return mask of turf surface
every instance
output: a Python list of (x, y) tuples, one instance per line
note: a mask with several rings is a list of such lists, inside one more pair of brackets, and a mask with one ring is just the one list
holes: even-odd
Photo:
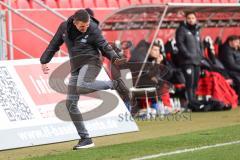
[[(240, 109), (235, 109), (237, 110), (222, 112), (196, 113), (191, 114), (185, 114), (185, 118), (178, 119), (170, 117), (169, 119), (149, 121), (138, 121), (140, 132), (131, 133), (102, 137), (94, 138), (94, 141), (97, 146), (96, 148), (78, 151), (72, 151), (71, 148), (77, 141), (46, 145), (26, 148), (4, 151), (0, 151), (0, 159), (14, 159), (14, 160), (30, 158), (39, 160), (52, 159), (71, 159), (98, 160), (105, 159), (103, 160), (112, 159), (129, 159), (143, 156), (151, 154), (155, 154), (183, 149), (232, 141), (236, 140), (240, 140)], [(221, 152), (221, 148), (231, 148), (231, 146), (224, 147), (216, 148), (217, 151), (216, 156), (219, 154), (224, 154), (228, 156), (228, 152)], [(174, 156), (164, 157), (163, 158), (179, 159), (186, 154), (184, 154)], [(203, 154), (208, 151), (199, 151), (191, 154)], [(202, 159), (207, 159), (212, 157), (202, 157)], [(209, 156), (215, 155), (210, 151)], [(234, 155), (232, 150), (229, 155)], [(215, 148), (208, 150), (215, 150)]]

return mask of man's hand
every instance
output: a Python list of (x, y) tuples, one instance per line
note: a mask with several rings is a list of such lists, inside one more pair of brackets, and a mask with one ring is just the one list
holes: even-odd
[(124, 58), (119, 59), (121, 58), (116, 58), (113, 62), (114, 65), (121, 65), (127, 62), (127, 60), (128, 59)]
[(156, 76), (152, 77), (151, 76), (151, 80), (155, 83), (158, 84), (158, 80)]
[(47, 65), (48, 64), (42, 64), (42, 70), (44, 74), (48, 74), (49, 69)]
[(157, 58), (156, 61), (157, 64), (159, 64), (163, 61), (163, 57), (161, 53)]

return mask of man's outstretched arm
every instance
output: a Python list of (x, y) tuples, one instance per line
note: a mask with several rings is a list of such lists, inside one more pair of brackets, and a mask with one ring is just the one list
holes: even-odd
[(112, 47), (102, 35), (102, 34), (100, 29), (96, 29), (95, 32), (95, 44), (100, 51), (102, 52), (103, 56), (107, 57), (112, 63), (116, 65), (120, 65), (126, 63), (126, 59), (125, 58), (121, 58), (114, 50)]
[(47, 63), (49, 63), (50, 62), (54, 55), (60, 48), (60, 47), (63, 43), (64, 41), (62, 37), (62, 36), (64, 32), (63, 26), (64, 24), (63, 22), (59, 27), (57, 31), (54, 36), (50, 42), (48, 46), (43, 53), (40, 59), (40, 63), (42, 64), (42, 69), (45, 74), (47, 74), (49, 69), (48, 70)]

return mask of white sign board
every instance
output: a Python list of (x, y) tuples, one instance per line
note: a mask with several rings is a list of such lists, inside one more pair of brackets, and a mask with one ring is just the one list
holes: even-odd
[[(51, 73), (47, 74), (43, 74), (41, 70), (41, 66), (39, 63), (39, 59), (33, 59), (29, 60), (1, 61), (0, 68), (0, 150), (22, 147), (59, 142), (79, 139), (76, 129), (71, 121), (65, 121), (56, 116), (56, 105), (61, 101), (66, 99), (66, 94), (58, 93), (51, 88), (48, 83), (49, 77)], [(114, 109), (109, 112), (92, 120), (85, 121), (85, 125), (89, 132), (91, 137), (101, 136), (129, 132), (138, 131), (138, 128), (135, 122), (129, 119), (124, 119), (125, 115), (131, 116), (124, 103), (113, 89), (105, 91), (118, 98), (117, 106), (112, 108)], [(79, 107), (82, 113), (87, 112), (97, 108), (104, 101), (100, 99), (88, 97), (81, 97), (79, 103)], [(49, 65), (49, 67), (52, 71), (58, 67), (68, 59), (65, 58), (54, 58)], [(104, 69), (103, 68), (97, 79), (109, 79), (109, 78)]]

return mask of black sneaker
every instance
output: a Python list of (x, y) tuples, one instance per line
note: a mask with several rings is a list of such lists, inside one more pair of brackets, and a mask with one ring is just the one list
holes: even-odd
[(86, 148), (90, 148), (95, 146), (95, 144), (93, 143), (91, 138), (83, 138), (85, 139), (80, 139), (78, 143), (78, 144), (73, 147), (73, 150), (83, 149)]
[(117, 91), (120, 95), (121, 96), (122, 96), (124, 100), (128, 100), (129, 101), (131, 100), (129, 90), (121, 79), (116, 79), (118, 80), (114, 80), (113, 83), (113, 89), (117, 90)]

